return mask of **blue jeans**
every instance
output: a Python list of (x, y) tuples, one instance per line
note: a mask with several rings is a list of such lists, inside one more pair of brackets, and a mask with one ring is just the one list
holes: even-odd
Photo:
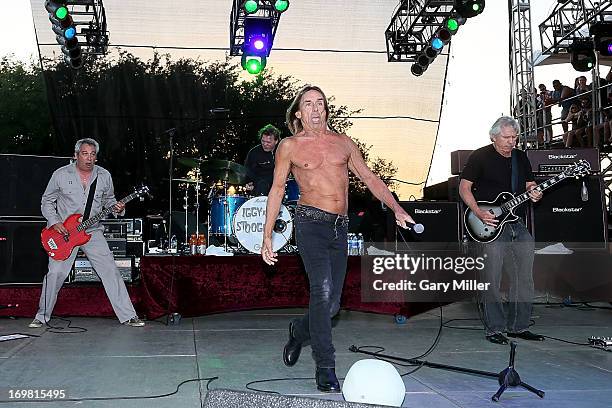
[(314, 357), (317, 367), (328, 368), (335, 368), (335, 351), (332, 341), (332, 318), (339, 312), (340, 302), (347, 266), (347, 240), (348, 220), (346, 216), (328, 213), (324, 211), (313, 207), (298, 205), (295, 218), (296, 240), (309, 280), (310, 295), (308, 312), (303, 316), (294, 320), (294, 337), (301, 342), (310, 341)]
[[(481, 253), (486, 256), (485, 267), (482, 272), (482, 281), (491, 283), (489, 290), (483, 293), (480, 299), (486, 333), (488, 335), (505, 332), (518, 333), (528, 329), (530, 321), (534, 291), (534, 286), (532, 272), (534, 257), (534, 240), (521, 221), (510, 224), (506, 224), (498, 239), (493, 242), (481, 245)], [(501, 298), (500, 287), (503, 273), (505, 273), (509, 283), (509, 292), (507, 308), (505, 308)]]

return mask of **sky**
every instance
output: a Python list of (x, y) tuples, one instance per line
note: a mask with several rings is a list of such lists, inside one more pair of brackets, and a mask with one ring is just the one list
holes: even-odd
[[(449, 60), (448, 75), (444, 84), (445, 56), (440, 56), (422, 77), (411, 76), (409, 63), (387, 63), (385, 54), (300, 52), (276, 50), (282, 48), (362, 50), (385, 50), (384, 31), (399, 0), (339, 0), (332, 2), (321, 0), (294, 0), (280, 21), (273, 50), (267, 67), (280, 74), (290, 74), (304, 83), (318, 84), (329, 95), (335, 95), (337, 103), (363, 109), (362, 115), (370, 118), (355, 119), (349, 134), (373, 146), (371, 153), (392, 161), (399, 169), (397, 178), (410, 182), (431, 184), (446, 180), (450, 174), (450, 152), (460, 149), (474, 149), (489, 143), (488, 129), (497, 117), (509, 113), (508, 34), (507, 4), (501, 1), (488, 1), (483, 14), (467, 21), (453, 38)], [(173, 9), (155, 6), (169, 3), (156, 0), (104, 0), (112, 44), (201, 47), (227, 47), (229, 43), (228, 23), (231, 0), (185, 0), (173, 3)], [(0, 57), (10, 53), (21, 59), (30, 59), (37, 55), (35, 21), (40, 43), (55, 43), (42, 0), (32, 0), (37, 8), (32, 12), (30, 0), (17, 0), (11, 3), (12, 17), (0, 25)], [(578, 74), (567, 64), (535, 68), (535, 83), (545, 83), (550, 90), (555, 77), (570, 85)], [(557, 0), (533, 0), (532, 5), (533, 41), (535, 50), (541, 48), (536, 26), (551, 12)], [(205, 60), (224, 59), (225, 51), (172, 51), (173, 57), (196, 56)], [(400, 185), (398, 191), (402, 199), (420, 195), (421, 186)], [(147, 59), (153, 50), (127, 47), (128, 51)], [(439, 130), (437, 123), (407, 119), (409, 117), (437, 121), (444, 88), (444, 93)], [(41, 46), (41, 53), (59, 52), (59, 46)], [(402, 116), (402, 119), (379, 119), (384, 116)]]

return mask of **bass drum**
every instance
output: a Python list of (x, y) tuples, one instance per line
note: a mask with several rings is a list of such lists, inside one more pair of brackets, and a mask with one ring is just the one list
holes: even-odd
[(209, 233), (215, 235), (224, 235), (231, 236), (231, 231), (232, 221), (238, 208), (247, 201), (247, 197), (237, 195), (232, 196), (217, 196), (212, 198), (210, 204), (210, 214)]
[[(233, 223), (233, 231), (240, 244), (250, 252), (258, 254), (261, 252), (261, 246), (263, 238), (263, 231), (266, 215), (267, 196), (259, 196), (251, 199), (244, 203), (238, 210), (234, 216)], [(276, 252), (285, 246), (291, 238), (293, 230), (293, 220), (286, 206), (281, 205), (278, 217), (276, 221), (272, 235), (272, 241), (273, 251)]]

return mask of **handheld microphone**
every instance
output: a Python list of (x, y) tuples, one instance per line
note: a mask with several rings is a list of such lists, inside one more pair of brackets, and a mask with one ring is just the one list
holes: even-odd
[(588, 200), (589, 198), (588, 194), (588, 190), (586, 186), (585, 181), (582, 182), (581, 194), (581, 198), (583, 202), (589, 201)]
[(406, 222), (406, 223), (409, 229), (410, 229), (415, 233), (420, 234), (424, 232), (424, 228), (423, 224), (417, 223)]

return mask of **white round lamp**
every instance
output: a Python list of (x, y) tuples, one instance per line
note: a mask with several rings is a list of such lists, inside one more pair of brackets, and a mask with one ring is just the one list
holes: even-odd
[(342, 392), (345, 400), (349, 402), (373, 404), (384, 405), (398, 407), (402, 405), (406, 391), (404, 383), (396, 368), (391, 364), (384, 361), (373, 359), (365, 359), (357, 362), (351, 366), (346, 376), (342, 386)]

